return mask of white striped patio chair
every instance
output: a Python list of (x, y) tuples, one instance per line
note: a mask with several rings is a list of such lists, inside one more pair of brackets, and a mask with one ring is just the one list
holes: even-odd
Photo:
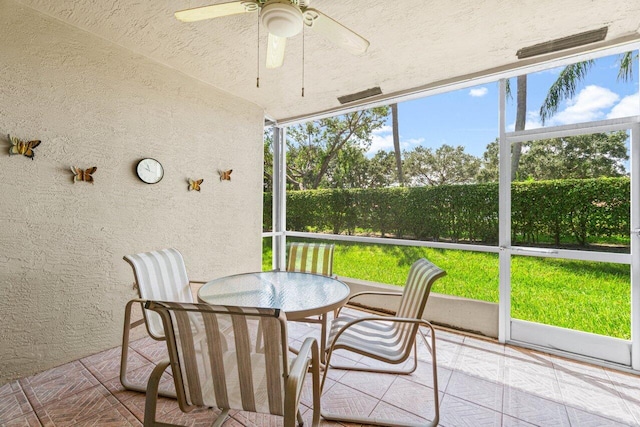
[[(290, 245), (288, 258), (287, 271), (318, 274), (329, 276), (333, 276), (333, 264), (334, 244), (313, 243), (293, 242)], [(309, 318), (298, 320), (299, 322), (312, 323), (319, 323), (323, 321), (321, 315), (320, 318)], [(334, 315), (337, 316), (338, 310), (334, 310)]]
[(308, 243), (292, 242), (290, 246), (287, 269), (287, 271), (294, 272), (299, 272), (319, 274), (329, 276), (333, 275), (333, 260), (334, 244), (328, 244)]
[[(187, 273), (183, 257), (179, 251), (172, 248), (148, 252), (124, 256), (123, 258), (133, 269), (136, 285), (140, 298), (144, 300), (160, 300), (182, 302), (193, 302), (193, 296), (190, 285), (192, 283), (205, 283), (188, 280)], [(146, 384), (136, 384), (127, 377), (127, 364), (131, 329), (144, 323), (150, 337), (156, 340), (165, 340), (164, 331), (161, 319), (157, 313), (142, 309), (143, 319), (131, 323), (132, 307), (137, 303), (130, 300), (125, 309), (125, 315), (121, 358), (120, 379), (123, 386), (127, 389), (142, 392), (146, 391)], [(172, 391), (162, 390), (161, 395), (176, 397)]]
[[(439, 406), (437, 376), (435, 331), (432, 325), (422, 317), (432, 285), (439, 278), (447, 273), (426, 259), (419, 259), (411, 266), (403, 293), (369, 291), (357, 293), (351, 296), (347, 303), (363, 295), (400, 296), (400, 302), (395, 316), (372, 316), (356, 317), (341, 315), (333, 320), (329, 334), (326, 363), (321, 386), (321, 391), (329, 369), (344, 369), (377, 373), (410, 374), (417, 368), (417, 333), (421, 336), (432, 358), (434, 404), (434, 416), (429, 426), (437, 426), (439, 419)], [(331, 363), (332, 353), (337, 350), (349, 351), (390, 364), (388, 368), (375, 368), (362, 365), (356, 366), (335, 365)], [(360, 424), (367, 424), (397, 426), (418, 426), (418, 424), (405, 423), (394, 420), (385, 420), (362, 417), (352, 417), (341, 414), (322, 412), (323, 418)], [(407, 368), (397, 368), (410, 357), (413, 351), (413, 364)], [(419, 327), (426, 327), (430, 340), (425, 335)]]
[[(317, 341), (312, 337), (305, 340), (297, 357), (290, 361), (288, 356), (286, 316), (280, 309), (253, 308), (153, 301), (146, 301), (145, 307), (156, 312), (162, 317), (170, 360), (159, 363), (150, 376), (147, 389), (144, 420), (144, 427), (173, 425), (156, 421), (156, 410), (158, 394), (158, 385), (165, 369), (170, 365), (172, 369), (179, 407), (185, 413), (199, 407), (218, 408), (222, 410), (212, 426), (221, 426), (226, 420), (230, 410), (248, 411), (283, 416), (285, 427), (294, 427), (297, 419), (302, 426), (302, 418), (298, 409), (300, 397), (307, 371), (311, 368), (313, 385), (313, 427), (318, 426), (320, 417), (319, 352)], [(256, 333), (263, 334), (264, 347), (256, 349)], [(223, 324), (233, 324), (228, 330)], [(261, 326), (259, 333), (258, 322)]]

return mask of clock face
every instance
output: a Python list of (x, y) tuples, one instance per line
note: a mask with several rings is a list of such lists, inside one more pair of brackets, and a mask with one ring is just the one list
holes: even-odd
[(144, 182), (150, 184), (154, 184), (159, 182), (162, 178), (164, 173), (162, 165), (158, 161), (154, 159), (149, 158), (145, 158), (140, 161), (137, 166), (137, 174), (140, 179)]

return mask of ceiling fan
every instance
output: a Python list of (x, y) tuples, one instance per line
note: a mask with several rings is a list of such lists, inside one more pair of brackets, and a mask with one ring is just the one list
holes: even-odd
[(335, 44), (354, 54), (361, 54), (367, 51), (369, 44), (367, 40), (316, 9), (308, 8), (310, 0), (248, 0), (229, 2), (188, 9), (175, 12), (175, 17), (182, 22), (191, 22), (245, 13), (259, 12), (259, 18), (262, 24), (269, 32), (268, 39), (266, 68), (279, 68), (283, 63), (286, 43), (286, 39), (300, 33), (305, 26), (322, 35)]

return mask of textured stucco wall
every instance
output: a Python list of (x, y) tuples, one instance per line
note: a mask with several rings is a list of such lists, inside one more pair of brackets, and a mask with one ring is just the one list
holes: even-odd
[[(119, 344), (125, 302), (135, 295), (132, 270), (122, 259), (122, 255), (172, 246), (183, 252), (191, 279), (209, 279), (232, 273), (260, 269), (262, 190), (262, 132), (263, 110), (102, 39), (10, 1), (0, 0), (0, 385), (13, 378), (25, 376)], [(146, 156), (160, 160), (166, 169), (164, 179), (157, 185), (145, 185), (135, 176), (136, 161)], [(8, 133), (26, 139), (42, 139), (33, 161), (21, 156), (8, 157)], [(71, 165), (87, 168), (96, 165), (95, 184), (72, 183)], [(187, 177), (204, 178), (201, 193), (187, 191)], [(219, 182), (218, 169), (233, 168), (232, 181)]]

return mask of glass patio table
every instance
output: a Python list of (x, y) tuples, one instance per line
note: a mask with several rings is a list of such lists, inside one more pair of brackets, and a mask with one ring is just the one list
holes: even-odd
[(319, 315), (320, 320), (310, 319), (307, 321), (321, 324), (320, 352), (323, 364), (327, 333), (327, 313), (343, 306), (346, 302), (350, 294), (350, 289), (346, 284), (335, 278), (315, 274), (295, 272), (277, 271), (245, 273), (223, 277), (207, 282), (198, 290), (198, 301), (210, 304), (268, 308), (277, 308), (284, 311), (288, 320), (300, 320)]

